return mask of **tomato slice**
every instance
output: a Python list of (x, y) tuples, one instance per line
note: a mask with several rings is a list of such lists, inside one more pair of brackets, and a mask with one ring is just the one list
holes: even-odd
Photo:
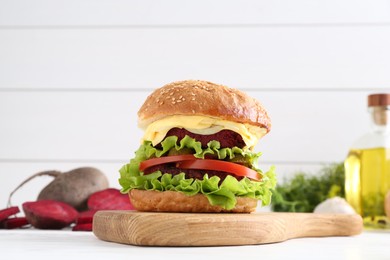
[(143, 171), (148, 168), (153, 166), (167, 163), (178, 162), (186, 160), (192, 160), (196, 159), (193, 155), (189, 154), (185, 154), (187, 155), (178, 155), (170, 156), (158, 157), (146, 160), (140, 163), (140, 168), (139, 166), (140, 171)]
[(177, 168), (190, 169), (213, 170), (226, 172), (237, 176), (241, 176), (250, 178), (254, 180), (260, 181), (261, 179), (259, 173), (247, 167), (237, 164), (225, 161), (208, 159), (197, 159), (193, 160), (188, 160), (177, 162)]
[(187, 169), (210, 170), (221, 171), (229, 173), (233, 175), (247, 177), (254, 180), (260, 181), (261, 179), (260, 174), (256, 171), (242, 165), (230, 162), (218, 160), (208, 159), (197, 159), (192, 155), (189, 154), (185, 155), (181, 155), (167, 156), (156, 158), (149, 159), (141, 162), (139, 168), (141, 172), (148, 168), (153, 166), (167, 163), (171, 163), (175, 162), (178, 168)]

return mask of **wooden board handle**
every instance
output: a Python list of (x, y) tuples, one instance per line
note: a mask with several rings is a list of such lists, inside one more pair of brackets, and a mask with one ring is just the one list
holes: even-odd
[(284, 222), (285, 227), (284, 240), (302, 237), (314, 237), (337, 236), (348, 236), (360, 234), (362, 232), (363, 226), (362, 218), (356, 214), (352, 215), (342, 214), (324, 214), (302, 213), (281, 213), (277, 215), (273, 215), (274, 220)]
[(126, 211), (100, 211), (95, 214), (93, 222), (93, 232), (98, 238), (108, 241), (135, 245), (158, 246), (208, 246), (243, 245), (273, 243), (295, 238), (304, 237), (347, 236), (356, 235), (362, 232), (363, 226), (361, 217), (357, 215), (298, 213), (268, 213), (246, 214), (211, 214), (179, 213), (161, 213)]

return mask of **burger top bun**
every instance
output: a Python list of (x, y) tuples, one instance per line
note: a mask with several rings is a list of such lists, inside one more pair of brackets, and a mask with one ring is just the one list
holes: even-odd
[(191, 115), (215, 117), (225, 120), (257, 126), (266, 129), (269, 133), (271, 126), (270, 119), (264, 107), (255, 99), (238, 90), (206, 81), (194, 80), (188, 80), (170, 83), (154, 91), (146, 100), (138, 112), (139, 119), (138, 123), (141, 128), (145, 128), (151, 123), (167, 116), (176, 115)]

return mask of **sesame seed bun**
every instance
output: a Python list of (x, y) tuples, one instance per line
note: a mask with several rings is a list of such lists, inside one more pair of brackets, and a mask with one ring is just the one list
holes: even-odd
[(170, 83), (154, 91), (146, 100), (138, 112), (139, 119), (138, 123), (141, 128), (145, 128), (151, 123), (167, 116), (176, 115), (197, 115), (213, 117), (234, 122), (248, 124), (264, 128), (269, 132), (271, 128), (271, 122), (267, 112), (259, 101), (238, 90), (206, 81), (194, 80), (188, 80)]
[(129, 196), (132, 204), (138, 211), (176, 212), (220, 213), (222, 212), (227, 213), (249, 213), (255, 211), (257, 206), (257, 199), (236, 197), (237, 203), (233, 209), (227, 210), (219, 206), (211, 205), (205, 195), (201, 194), (197, 194), (192, 196), (188, 196), (183, 193), (174, 191), (164, 191), (142, 190), (134, 189), (129, 192)]

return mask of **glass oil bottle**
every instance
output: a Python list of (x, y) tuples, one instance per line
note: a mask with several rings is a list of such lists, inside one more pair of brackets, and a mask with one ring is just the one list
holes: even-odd
[(365, 228), (372, 229), (386, 229), (390, 230), (390, 216), (385, 214), (390, 202), (384, 199), (390, 200), (390, 94), (373, 94), (368, 96), (368, 109), (371, 119), (371, 131), (356, 141), (350, 150), (347, 158), (345, 161), (345, 187), (346, 199), (356, 211), (359, 214), (363, 217)]

